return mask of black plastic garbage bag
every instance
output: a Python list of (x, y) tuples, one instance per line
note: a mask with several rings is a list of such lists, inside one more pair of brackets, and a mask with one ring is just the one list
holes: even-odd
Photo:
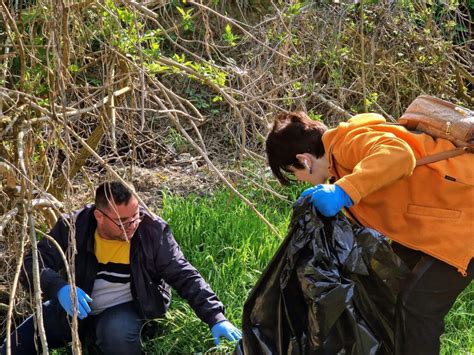
[(372, 229), (353, 226), (342, 213), (332, 218), (326, 218), (319, 215), (306, 199), (300, 199), (295, 204), (288, 235), (250, 294), (244, 306), (242, 326), (243, 336), (236, 349), (234, 354), (394, 354), (394, 311), (399, 284), (408, 269), (392, 250), (386, 238)]

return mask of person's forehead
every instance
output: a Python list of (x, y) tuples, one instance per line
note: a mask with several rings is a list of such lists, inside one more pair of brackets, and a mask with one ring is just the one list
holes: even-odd
[(126, 205), (125, 203), (124, 203), (116, 205), (113, 201), (109, 205), (109, 211), (112, 211), (115, 216), (119, 216), (121, 218), (125, 218), (130, 217), (136, 214), (139, 208), (138, 200), (134, 197), (132, 196)]

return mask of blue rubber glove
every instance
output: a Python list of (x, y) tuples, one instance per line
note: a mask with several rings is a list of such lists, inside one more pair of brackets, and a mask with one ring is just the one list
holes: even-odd
[(341, 188), (337, 185), (333, 184), (320, 184), (313, 187), (306, 189), (301, 195), (301, 197), (305, 197), (311, 194), (311, 202), (323, 215), (327, 217), (331, 217), (335, 215), (344, 207), (350, 207), (354, 204), (351, 199), (347, 193)]
[(242, 335), (241, 331), (228, 321), (223, 321), (214, 325), (211, 329), (212, 337), (213, 335), (215, 345), (219, 347), (220, 341), (220, 337), (224, 337), (233, 342), (237, 341), (241, 339)]
[[(76, 286), (76, 302), (78, 313), (78, 319), (84, 319), (88, 314), (91, 310), (88, 303), (93, 300), (80, 288)], [(68, 315), (73, 316), (73, 304), (71, 298), (71, 285), (65, 285), (57, 292), (57, 297), (61, 305), (67, 313)]]

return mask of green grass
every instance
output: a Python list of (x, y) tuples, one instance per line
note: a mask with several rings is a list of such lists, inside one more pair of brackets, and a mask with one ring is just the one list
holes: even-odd
[[(216, 191), (212, 197), (196, 197), (190, 196), (185, 199), (181, 198), (165, 197), (163, 210), (159, 213), (170, 225), (173, 233), (189, 261), (198, 269), (204, 278), (211, 286), (225, 306), (227, 318), (237, 326), (240, 326), (243, 305), (250, 291), (281, 242), (251, 210), (238, 199), (226, 191)], [(148, 349), (154, 353), (167, 353), (185, 354), (211, 352), (214, 345), (208, 327), (196, 317), (187, 303), (176, 296), (165, 320), (159, 322), (164, 334), (148, 344)], [(267, 201), (263, 203), (264, 195), (252, 196), (252, 200), (256, 202), (256, 206), (279, 230), (283, 237), (286, 233), (292, 206), (269, 196), (265, 197)], [(220, 347), (219, 352), (232, 352), (233, 346)]]
[[(188, 196), (187, 198), (165, 197), (163, 210), (158, 212), (170, 225), (175, 237), (189, 261), (200, 271), (204, 278), (211, 286), (226, 307), (226, 315), (236, 326), (240, 326), (243, 305), (250, 291), (281, 242), (249, 208), (227, 191), (216, 191), (213, 196), (205, 197)], [(188, 304), (175, 295), (170, 311), (165, 319), (158, 321), (162, 331), (162, 335), (147, 343), (147, 350), (156, 354), (216, 353), (208, 327), (197, 318)], [(446, 332), (442, 339), (442, 354), (466, 354), (474, 352), (474, 282), (459, 297), (446, 319)], [(291, 205), (275, 199), (261, 191), (257, 192), (253, 191), (251, 199), (259, 210), (275, 225), (283, 236), (285, 236), (291, 213)], [(233, 349), (232, 345), (225, 342), (218, 352), (230, 353)], [(296, 197), (297, 189), (292, 192), (292, 198)]]
[(445, 333), (442, 337), (442, 344), (441, 355), (448, 355), (457, 354), (470, 355), (474, 354), (474, 282), (471, 283), (458, 298), (445, 319)]

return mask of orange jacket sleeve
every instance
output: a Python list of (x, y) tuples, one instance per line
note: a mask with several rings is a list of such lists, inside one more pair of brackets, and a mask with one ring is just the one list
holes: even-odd
[(369, 128), (358, 128), (348, 132), (337, 144), (339, 146), (335, 150), (334, 157), (337, 163), (351, 170), (352, 168), (352, 173), (344, 176), (336, 182), (351, 198), (354, 204), (356, 204), (367, 195), (388, 185), (403, 177), (411, 175), (416, 164), (416, 160), (411, 148), (407, 143), (393, 134), (388, 132), (380, 132), (374, 131)]

